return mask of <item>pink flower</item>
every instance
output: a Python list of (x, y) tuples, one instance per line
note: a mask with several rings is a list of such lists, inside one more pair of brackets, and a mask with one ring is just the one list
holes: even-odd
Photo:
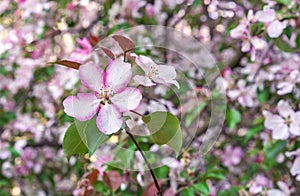
[(278, 95), (284, 95), (292, 92), (293, 90), (296, 86), (296, 84), (300, 82), (300, 75), (299, 70), (294, 70), (287, 76), (286, 81), (283, 81), (279, 82), (277, 86), (278, 90), (278, 92), (277, 90)]
[(139, 84), (146, 86), (153, 86), (157, 84), (153, 83), (154, 82), (164, 84), (170, 83), (175, 85), (178, 89), (179, 87), (179, 83), (175, 80), (176, 78), (176, 72), (174, 68), (175, 67), (164, 65), (158, 65), (154, 62), (148, 57), (141, 55), (137, 57), (136, 58), (136, 62), (141, 68), (145, 73), (145, 76), (137, 75), (133, 79)]
[(75, 96), (67, 97), (63, 102), (65, 112), (69, 115), (81, 121), (86, 121), (92, 118), (97, 112), (98, 114), (96, 122), (99, 130), (106, 134), (111, 134), (116, 132), (121, 128), (123, 121), (121, 113), (127, 111), (136, 109), (140, 103), (142, 96), (138, 89), (130, 87), (126, 87), (130, 80), (132, 75), (131, 64), (123, 62), (119, 60), (114, 60), (104, 71), (99, 67), (90, 62), (80, 66), (79, 71), (79, 77), (83, 85), (95, 93), (80, 93)]
[(259, 22), (264, 22), (267, 27), (267, 31), (268, 35), (272, 38), (276, 38), (279, 37), (285, 28), (286, 27), (286, 23), (278, 21), (276, 18), (276, 14), (274, 10), (268, 8), (262, 11), (258, 11), (255, 16)]
[(242, 158), (244, 154), (241, 148), (239, 147), (234, 147), (230, 145), (226, 145), (226, 146), (223, 153), (221, 155), (221, 159), (223, 163), (226, 167), (230, 167), (236, 165), (238, 165), (241, 161)]
[(300, 149), (299, 147), (296, 151), (288, 152), (286, 152), (286, 155), (289, 157), (296, 156), (296, 158), (293, 163), (291, 168), (290, 171), (293, 176), (296, 176), (296, 178), (299, 182), (300, 180)]
[(272, 135), (273, 139), (279, 139), (284, 140), (288, 138), (290, 134), (293, 134), (299, 136), (300, 134), (300, 123), (299, 125), (300, 119), (300, 111), (297, 112), (293, 111), (288, 102), (282, 100), (278, 103), (277, 107), (279, 115), (275, 115), (273, 114), (268, 111), (263, 111), (263, 115), (265, 116), (265, 120), (264, 124), (266, 128), (272, 130)]
[(76, 61), (77, 62), (82, 63), (92, 51), (93, 48), (91, 44), (86, 37), (82, 39), (77, 39), (77, 43), (80, 45), (80, 48), (76, 48), (74, 52), (70, 55), (70, 60)]
[(240, 104), (244, 107), (253, 107), (258, 104), (257, 103), (255, 100), (256, 94), (256, 87), (254, 86), (246, 86), (246, 81), (244, 80), (239, 80), (237, 83), (237, 88), (228, 91), (228, 97), (229, 97), (234, 100), (237, 99)]
[(257, 194), (262, 192), (263, 190), (263, 188), (268, 188), (272, 187), (272, 181), (271, 181), (263, 175), (262, 174), (259, 174), (255, 177), (254, 181), (251, 185), (249, 189), (249, 192), (253, 194)]

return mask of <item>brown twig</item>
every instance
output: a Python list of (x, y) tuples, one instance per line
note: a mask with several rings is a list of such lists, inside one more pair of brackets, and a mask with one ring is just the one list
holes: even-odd
[(156, 188), (158, 192), (159, 196), (163, 196), (163, 194), (161, 190), (157, 179), (149, 162), (144, 153), (137, 142), (134, 137), (130, 132), (128, 127), (126, 126), (125, 125), (125, 130), (126, 132), (132, 140), (137, 148), (141, 154), (146, 164), (149, 169), (150, 173), (152, 177)]

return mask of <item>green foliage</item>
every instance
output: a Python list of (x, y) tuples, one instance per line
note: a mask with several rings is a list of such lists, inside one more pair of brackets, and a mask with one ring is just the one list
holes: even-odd
[(229, 109), (228, 111), (227, 109), (226, 118), (226, 122), (229, 128), (231, 129), (235, 128), (237, 124), (241, 121), (241, 115), (239, 111), (235, 109)]
[(290, 45), (280, 38), (275, 38), (277, 39), (273, 39), (276, 46), (281, 50), (285, 52), (295, 52), (295, 49), (290, 46)]
[(80, 136), (76, 127), (75, 123), (73, 123), (67, 130), (64, 136), (63, 142), (62, 146), (64, 151), (65, 156), (69, 159), (71, 156), (76, 154), (83, 155), (88, 152), (88, 148), (87, 147)]
[(159, 145), (167, 144), (168, 145), (175, 150), (176, 154), (178, 155), (180, 151), (182, 144), (182, 136), (179, 121), (176, 116), (175, 116), (168, 112), (154, 112), (142, 118), (147, 127), (150, 131), (153, 142)]
[(300, 49), (300, 33), (298, 33), (298, 34), (295, 41), (296, 43), (297, 48)]
[(194, 187), (190, 186), (192, 187), (188, 187), (182, 190), (181, 195), (184, 196), (195, 196), (195, 192)]
[(109, 139), (109, 136), (104, 134), (100, 131), (99, 130), (96, 125), (96, 116), (90, 120), (82, 122), (82, 121), (75, 120), (75, 124), (78, 131), (78, 133), (84, 143), (88, 148), (89, 156), (91, 156), (96, 150), (100, 145)]
[(287, 5), (290, 5), (291, 1), (292, 0), (275, 0), (276, 2)]
[(208, 195), (210, 191), (208, 185), (204, 182), (200, 182), (193, 185), (194, 189), (195, 188), (197, 192), (202, 194), (206, 196), (207, 195)]
[(165, 166), (161, 166), (163, 167), (159, 167), (153, 170), (155, 174), (156, 177), (160, 179), (164, 179), (168, 177), (169, 171), (169, 167)]
[(6, 124), (10, 122), (10, 121), (15, 119), (16, 117), (15, 113), (11, 112), (7, 112), (3, 111), (0, 109), (0, 128), (1, 128)]
[(261, 104), (266, 102), (268, 101), (270, 97), (270, 93), (269, 88), (266, 87), (262, 90), (261, 91), (258, 87), (257, 92), (257, 98), (258, 100)]
[(201, 111), (205, 108), (206, 104), (206, 102), (200, 102), (196, 108), (194, 108), (187, 113), (185, 119), (185, 124), (188, 128), (195, 119), (196, 118), (200, 115)]
[(34, 73), (35, 82), (36, 81), (42, 81), (44, 82), (48, 80), (54, 75), (55, 71), (54, 65), (50, 65), (52, 66), (49, 66), (37, 69)]

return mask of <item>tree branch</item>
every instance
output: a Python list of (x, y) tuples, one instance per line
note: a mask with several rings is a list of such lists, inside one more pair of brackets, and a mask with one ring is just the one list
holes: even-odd
[(151, 166), (144, 153), (137, 142), (134, 137), (130, 132), (128, 127), (126, 126), (125, 125), (125, 130), (126, 132), (132, 140), (141, 154), (146, 164), (150, 171), (150, 173), (152, 177), (156, 188), (158, 192), (159, 196), (163, 196), (163, 194), (161, 190), (156, 177)]

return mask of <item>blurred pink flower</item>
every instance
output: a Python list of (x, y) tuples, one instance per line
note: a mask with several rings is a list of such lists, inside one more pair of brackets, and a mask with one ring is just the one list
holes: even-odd
[(279, 139), (284, 140), (288, 138), (290, 134), (291, 134), (299, 136), (300, 134), (300, 111), (297, 112), (293, 111), (288, 102), (284, 101), (285, 100), (280, 100), (277, 106), (277, 108), (279, 115), (275, 115), (265, 110), (263, 112), (264, 117), (265, 115), (265, 120), (264, 124), (266, 128), (272, 130), (272, 135), (273, 139)]
[(300, 75), (299, 70), (294, 70), (292, 71), (291, 71), (285, 80), (286, 81), (280, 81), (277, 86), (278, 92), (277, 90), (278, 95), (284, 95), (292, 92), (293, 90), (296, 86), (296, 84), (300, 82)]
[(264, 188), (271, 188), (272, 186), (272, 181), (271, 181), (263, 175), (262, 174), (258, 174), (255, 178), (253, 183), (251, 185), (249, 189), (249, 192), (252, 194), (257, 194), (262, 192)]
[(220, 156), (221, 156), (222, 163), (227, 167), (231, 167), (237, 165), (241, 162), (242, 158), (244, 155), (244, 154), (241, 148), (237, 146), (238, 147), (234, 147), (228, 144), (227, 144), (223, 152)]
[(136, 109), (140, 103), (142, 96), (138, 88), (126, 87), (132, 76), (131, 65), (120, 60), (114, 60), (107, 68), (105, 72), (98, 66), (92, 63), (88, 63), (80, 66), (79, 71), (79, 76), (83, 85), (95, 93), (80, 93), (76, 96), (67, 97), (63, 102), (65, 113), (81, 121), (86, 121), (92, 118), (98, 112), (98, 116), (96, 122), (99, 130), (106, 134), (111, 134), (117, 132), (121, 127), (123, 122), (121, 114), (123, 112)]
[(239, 80), (237, 83), (237, 88), (235, 89), (229, 90), (227, 94), (231, 99), (237, 99), (240, 104), (245, 107), (254, 107), (256, 104), (257, 106), (256, 95), (256, 88), (254, 85), (250, 86), (246, 86), (246, 81), (244, 80)]

